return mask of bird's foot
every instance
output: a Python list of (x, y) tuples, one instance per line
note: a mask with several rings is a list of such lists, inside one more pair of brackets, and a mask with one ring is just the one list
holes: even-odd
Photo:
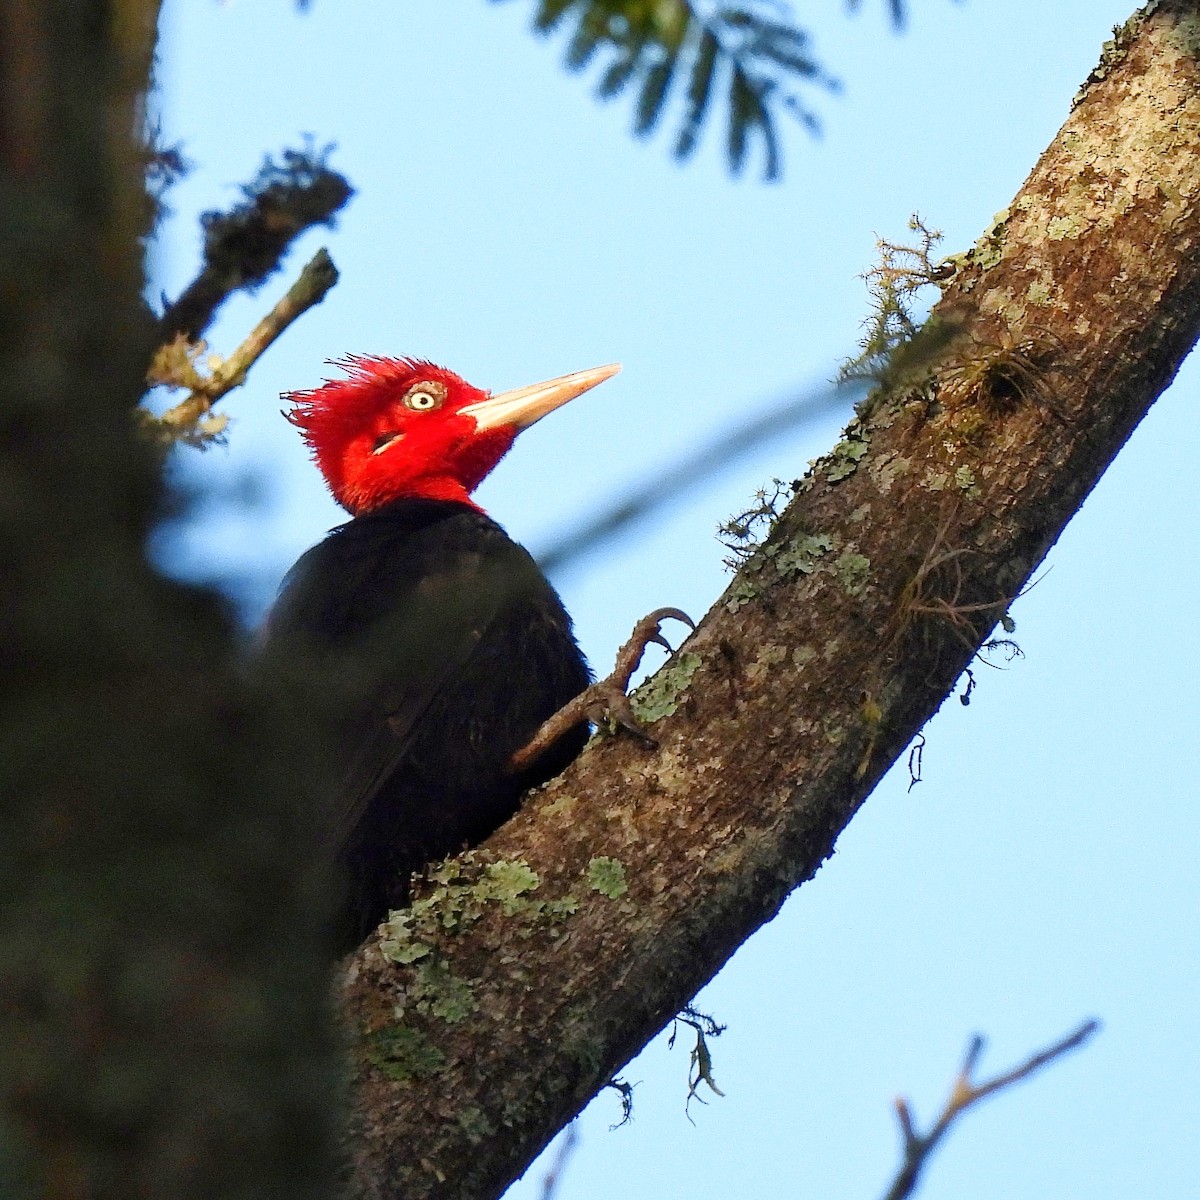
[(515, 753), (509, 761), (509, 772), (515, 774), (525, 769), (569, 730), (586, 720), (598, 725), (607, 723), (627, 730), (650, 748), (658, 744), (637, 721), (627, 691), (630, 679), (638, 667), (647, 646), (654, 642), (670, 651), (672, 647), (660, 630), (665, 619), (678, 620), (694, 631), (695, 623), (681, 610), (672, 606), (654, 610), (636, 624), (630, 637), (618, 652), (614, 669), (609, 676), (592, 684), (542, 724), (529, 743)]

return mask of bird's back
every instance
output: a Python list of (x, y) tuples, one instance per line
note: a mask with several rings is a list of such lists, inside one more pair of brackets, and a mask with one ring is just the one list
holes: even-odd
[(306, 686), (337, 759), (337, 782), (327, 824), (330, 852), (342, 869), (347, 898), (336, 931), (340, 950), (356, 944), (393, 908), (407, 904), (410, 874), (417, 868), (481, 841), (515, 812), (522, 791), (559, 773), (579, 751), (587, 734), (584, 726), (564, 738), (522, 775), (509, 775), (505, 764), (546, 718), (587, 686), (589, 674), (560, 599), (526, 551), (477, 508), (447, 500), (405, 499), (349, 521), (304, 555), (288, 575), (269, 623), (264, 662), (287, 663), (289, 675)]

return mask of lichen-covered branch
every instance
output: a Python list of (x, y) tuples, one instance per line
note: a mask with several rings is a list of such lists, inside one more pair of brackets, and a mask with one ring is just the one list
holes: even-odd
[(268, 157), (254, 180), (243, 188), (243, 200), (226, 213), (211, 211), (200, 217), (205, 236), (203, 269), (159, 319), (158, 344), (168, 344), (180, 335), (193, 343), (201, 337), (221, 303), (236, 290), (257, 287), (278, 268), (289, 245), (301, 234), (316, 224), (331, 224), (335, 216), (354, 193), (347, 180), (327, 166), (328, 150), (318, 152), (310, 145), (301, 150), (285, 150), (280, 165)]
[(213, 437), (223, 426), (205, 429), (203, 423), (215, 403), (230, 391), (244, 383), (250, 368), (274, 341), (301, 315), (321, 301), (338, 280), (338, 272), (325, 248), (321, 248), (304, 268), (294, 284), (229, 357), (219, 363), (208, 376), (203, 376), (194, 365), (195, 347), (181, 335), (158, 350), (148, 376), (149, 383), (191, 387), (189, 395), (158, 418), (146, 417), (148, 427), (166, 441), (186, 439), (198, 430), (200, 437)]
[[(941, 301), (910, 347), (905, 365), (816, 466), (693, 636), (654, 682), (654, 751), (630, 739), (602, 737), (474, 855), (426, 884), (419, 954), (400, 931), (385, 955), (373, 940), (350, 960), (343, 989), (344, 1016), (355, 1035), (356, 1108), (347, 1137), (352, 1197), (496, 1197), (571, 1116), (696, 993), (734, 951), (827, 858), (842, 828), (938, 707), (1196, 340), (1200, 324), (1200, 21), (1193, 2), (1171, 0), (1150, 6), (1122, 29), (1018, 195), (972, 250), (949, 261)], [(497, 893), (496, 871), (521, 890)]]
[(978, 1035), (972, 1038), (948, 1098), (940, 1115), (926, 1134), (917, 1133), (909, 1104), (904, 1098), (896, 1099), (895, 1107), (903, 1141), (904, 1160), (883, 1200), (906, 1200), (915, 1190), (922, 1171), (932, 1153), (958, 1117), (980, 1101), (1026, 1078), (1070, 1052), (1084, 1045), (1099, 1029), (1098, 1021), (1087, 1020), (1069, 1034), (1034, 1054), (1020, 1064), (982, 1083), (976, 1083), (972, 1077), (984, 1047), (984, 1039)]

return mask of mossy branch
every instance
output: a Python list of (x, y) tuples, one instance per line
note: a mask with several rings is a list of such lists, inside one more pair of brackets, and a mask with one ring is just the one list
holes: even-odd
[(208, 211), (200, 217), (204, 233), (204, 266), (196, 278), (166, 310), (159, 322), (158, 342), (165, 345), (182, 335), (191, 343), (199, 340), (222, 303), (236, 290), (255, 289), (278, 269), (288, 248), (297, 237), (315, 225), (332, 225), (336, 214), (354, 194), (348, 180), (327, 166), (332, 147), (317, 150), (310, 145), (284, 151), (278, 164), (268, 155), (255, 178), (242, 188), (243, 200), (227, 212)]
[(232, 390), (245, 382), (249, 369), (267, 349), (297, 318), (321, 301), (338, 280), (338, 272), (325, 248), (321, 248), (303, 269), (295, 283), (226, 360), (216, 360), (209, 375), (203, 375), (197, 364), (206, 348), (204, 343), (191, 343), (181, 334), (159, 349), (148, 373), (148, 383), (158, 386), (190, 388), (188, 397), (158, 418), (142, 413), (148, 431), (162, 441), (207, 445), (224, 433), (226, 418), (210, 416), (213, 405)]

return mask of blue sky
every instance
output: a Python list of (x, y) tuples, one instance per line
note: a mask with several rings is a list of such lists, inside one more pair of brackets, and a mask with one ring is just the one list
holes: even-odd
[[(223, 406), (233, 420), (229, 448), (180, 458), (177, 475), (202, 496), (188, 525), (164, 537), (159, 553), (182, 575), (221, 581), (253, 622), (295, 556), (341, 518), (279, 409), (278, 393), (322, 379), (325, 360), (349, 352), (412, 354), (443, 362), (482, 387), (499, 389), (618, 359), (624, 373), (528, 432), (479, 494), (483, 505), (533, 550), (649, 470), (785, 396), (830, 378), (857, 338), (876, 233), (898, 239), (913, 210), (944, 232), (947, 253), (967, 248), (1023, 181), (1131, 0), (913, 0), (907, 33), (894, 35), (882, 0), (865, 0), (856, 16), (829, 0), (801, 14), (843, 93), (810, 96), (825, 128), (820, 140), (787, 126), (783, 183), (728, 178), (714, 128), (690, 165), (669, 158), (670, 134), (635, 142), (629, 102), (596, 103), (585, 80), (562, 71), (560, 46), (530, 36), (528, 0), (315, 1), (303, 16), (287, 3), (166, 2), (160, 102), (167, 139), (181, 139), (196, 169), (169, 197), (175, 212), (153, 249), (156, 288), (173, 296), (195, 270), (198, 211), (228, 205), (264, 155), (312, 133), (359, 190), (335, 231), (310, 235), (291, 257), (291, 275), (323, 243), (342, 270), (342, 283), (275, 346)], [(697, 1002), (730, 1027), (713, 1048), (724, 1097), (684, 1115), (687, 1050), (658, 1039), (624, 1073), (637, 1083), (634, 1122), (612, 1133), (618, 1102), (604, 1095), (589, 1108), (559, 1199), (789, 1195), (856, 1200), (881, 1194), (899, 1158), (891, 1098), (908, 1094), (922, 1122), (933, 1117), (971, 1032), (990, 1037), (983, 1070), (1003, 1068), (1091, 1015), (1106, 1026), (1092, 1046), (969, 1116), (931, 1166), (923, 1197), (1191, 1197), (1200, 1173), (1200, 1051), (1196, 1034), (1200, 938), (1193, 698), (1200, 488), (1195, 467), (1197, 370), (1188, 363), (1051, 553), (1043, 580), (1013, 608), (1025, 660), (1002, 672), (981, 669), (970, 708), (951, 701), (926, 729), (925, 781), (910, 793), (902, 767), (887, 777), (839, 842), (836, 855), (730, 963)], [(667, 603), (701, 615), (726, 584), (715, 528), (773, 476), (792, 478), (836, 439), (837, 416), (805, 426), (677, 499), (661, 517), (557, 578), (592, 662), (603, 671), (637, 616)], [(210, 340), (226, 353), (287, 284), (282, 277), (229, 305)], [(539, 1195), (538, 1167), (510, 1192), (518, 1200)]]

